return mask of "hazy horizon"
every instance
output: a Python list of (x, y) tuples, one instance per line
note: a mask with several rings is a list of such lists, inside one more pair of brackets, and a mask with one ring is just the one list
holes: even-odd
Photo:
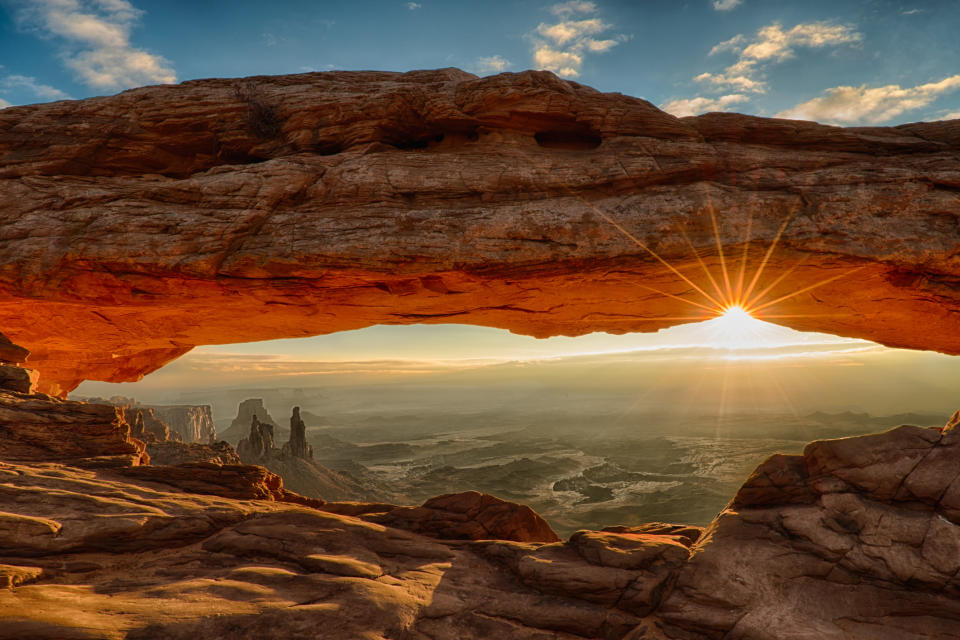
[[(559, 393), (580, 399), (608, 394), (647, 412), (678, 405), (705, 414), (745, 411), (783, 412), (795, 415), (820, 411), (853, 411), (879, 415), (915, 412), (953, 413), (960, 401), (949, 381), (960, 379), (960, 358), (931, 352), (890, 349), (867, 341), (796, 331), (754, 320), (744, 329), (722, 327), (722, 318), (701, 323), (683, 325), (651, 334), (592, 334), (579, 338), (535, 339), (485, 327), (453, 326), (383, 326), (304, 339), (200, 347), (136, 383), (84, 382), (71, 396), (124, 396), (155, 404), (178, 403), (188, 396), (197, 404), (218, 404), (201, 398), (241, 389), (315, 389), (353, 387), (465, 388), (484, 391), (478, 402), (496, 405), (503, 402), (498, 390), (527, 389), (546, 398)], [(216, 418), (228, 418), (221, 407)]]

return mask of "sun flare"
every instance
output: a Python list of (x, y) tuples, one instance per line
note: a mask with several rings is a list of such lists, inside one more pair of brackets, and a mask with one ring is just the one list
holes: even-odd
[(754, 318), (742, 306), (732, 305), (725, 309), (720, 316), (709, 322), (711, 326), (712, 341), (717, 347), (729, 349), (744, 349), (758, 346), (758, 341), (762, 343), (767, 324)]

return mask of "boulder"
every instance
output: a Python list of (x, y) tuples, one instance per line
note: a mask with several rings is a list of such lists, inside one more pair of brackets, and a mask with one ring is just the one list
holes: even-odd
[(439, 496), (426, 501), (421, 507), (401, 507), (380, 515), (369, 517), (373, 521), (440, 539), (495, 540), (509, 540), (523, 542), (554, 542), (560, 540), (547, 523), (529, 507), (505, 501), (494, 496), (473, 491)]

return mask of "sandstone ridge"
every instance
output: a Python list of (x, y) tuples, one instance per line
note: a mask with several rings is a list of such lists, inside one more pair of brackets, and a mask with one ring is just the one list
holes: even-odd
[[(439, 640), (501, 638), (517, 640), (715, 640), (720, 638), (854, 640), (926, 640), (956, 638), (960, 615), (960, 412), (942, 429), (902, 426), (887, 433), (811, 443), (801, 455), (775, 455), (760, 466), (726, 508), (705, 530), (661, 523), (578, 532), (563, 542), (529, 509), (476, 493), (442, 496), (416, 508), (310, 500), (286, 491), (277, 476), (260, 467), (196, 463), (167, 468), (144, 465), (86, 468), (60, 463), (9, 462), (9, 450), (0, 449), (0, 638), (164, 638), (231, 637), (275, 639), (309, 636), (322, 627), (325, 638), (396, 637)], [(84, 405), (53, 400), (82, 420)]]
[(133, 381), (198, 345), (314, 335), (382, 323), (459, 322), (499, 327), (534, 336), (655, 330), (702, 316), (740, 296), (755, 297), (769, 320), (802, 329), (866, 338), (888, 345), (960, 353), (960, 160), (960, 121), (849, 129), (725, 113), (678, 119), (638, 98), (603, 93), (540, 71), (481, 78), (447, 69), (406, 73), (344, 72), (198, 81), (132, 90), (113, 96), (0, 110), (0, 328), (29, 350), (43, 391), (63, 394), (85, 379)]

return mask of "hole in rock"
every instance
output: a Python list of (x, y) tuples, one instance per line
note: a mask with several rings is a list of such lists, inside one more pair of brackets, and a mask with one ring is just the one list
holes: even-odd
[[(799, 453), (810, 440), (882, 431), (904, 423), (941, 427), (955, 408), (955, 392), (943, 381), (960, 379), (960, 359), (929, 352), (889, 349), (867, 341), (796, 331), (753, 318), (744, 308), (734, 305), (704, 322), (682, 324), (659, 332), (536, 339), (489, 328), (455, 324), (378, 326), (308, 338), (201, 347), (134, 384), (82, 383), (72, 397), (113, 397), (114, 402), (159, 407), (174, 428), (203, 440), (214, 427), (218, 438), (235, 445), (250, 432), (251, 415), (273, 424), (276, 449), (287, 443), (292, 408), (299, 407), (312, 453), (311, 462), (296, 469), (278, 459), (248, 460), (280, 472), (289, 489), (315, 497), (416, 504), (441, 494), (475, 489), (534, 507), (562, 537), (578, 529), (661, 521), (705, 525), (720, 511), (755, 467), (773, 452)], [(212, 410), (208, 417), (184, 418), (183, 406), (206, 406)]]
[(536, 133), (534, 137), (539, 145), (546, 148), (562, 149), (567, 150), (591, 150), (600, 146), (602, 139), (600, 135), (588, 130), (554, 130), (552, 131), (543, 131)]

